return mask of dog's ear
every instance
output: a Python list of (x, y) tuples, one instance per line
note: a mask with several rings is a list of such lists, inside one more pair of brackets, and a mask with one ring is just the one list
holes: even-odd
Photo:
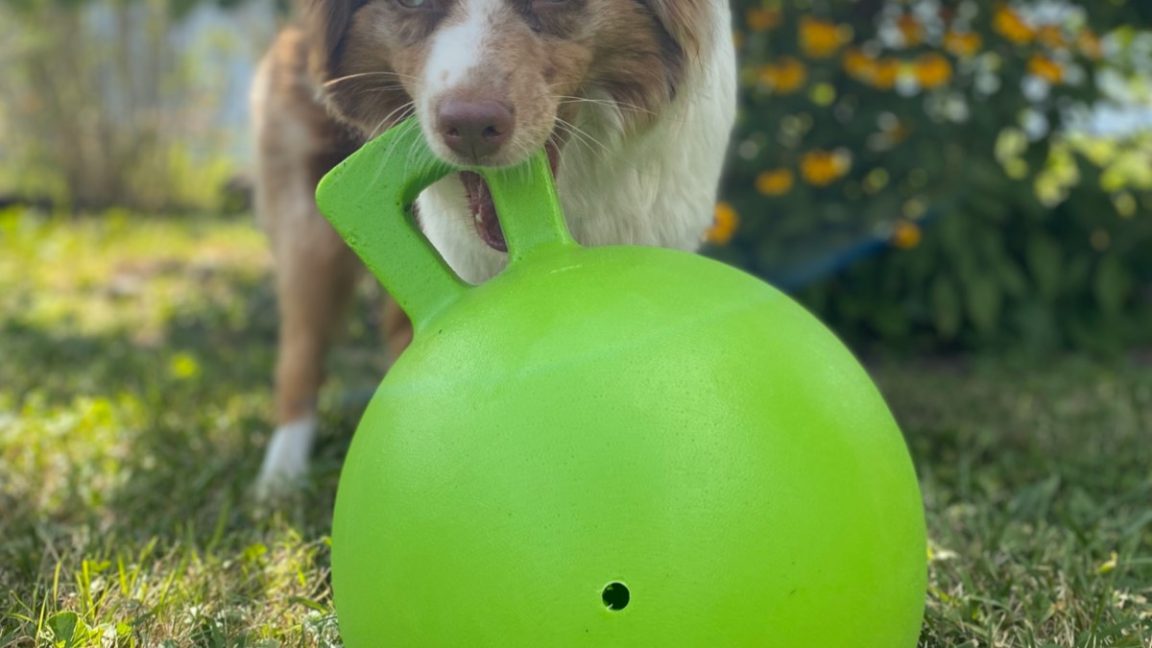
[(712, 26), (709, 19), (710, 3), (726, 1), (727, 0), (645, 0), (650, 9), (686, 56), (691, 59), (698, 59), (713, 37)]
[(301, 14), (304, 27), (310, 47), (309, 58), (311, 68), (314, 73), (324, 77), (331, 75), (338, 64), (342, 47), (354, 11), (363, 4), (363, 0), (302, 0)]

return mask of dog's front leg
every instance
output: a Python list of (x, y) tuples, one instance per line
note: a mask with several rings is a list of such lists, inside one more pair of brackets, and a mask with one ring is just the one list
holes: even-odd
[(276, 373), (276, 417), (278, 426), (267, 448), (257, 485), (259, 495), (266, 496), (281, 492), (300, 482), (306, 476), (317, 425), (316, 409), (317, 397), (323, 378), (323, 367), (328, 348), (343, 322), (360, 270), (359, 262), (311, 205), (308, 215), (301, 214), (292, 223), (282, 223), (274, 238), (276, 281), (280, 315), (278, 362)]

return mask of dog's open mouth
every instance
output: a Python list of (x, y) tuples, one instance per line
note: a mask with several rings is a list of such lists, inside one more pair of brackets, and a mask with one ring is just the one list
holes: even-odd
[[(488, 185), (478, 173), (468, 171), (459, 173), (466, 191), (470, 209), (478, 235), (489, 247), (501, 252), (507, 252), (508, 248)], [(545, 146), (548, 156), (553, 177), (555, 177), (559, 161), (559, 144), (553, 140)]]

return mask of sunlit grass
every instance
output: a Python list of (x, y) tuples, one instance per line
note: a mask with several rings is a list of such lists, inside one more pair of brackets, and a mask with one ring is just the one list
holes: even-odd
[[(247, 492), (267, 433), (275, 321), (266, 242), (250, 223), (202, 219), (170, 220), (116, 215), (74, 222), (10, 214), (0, 217), (0, 543), (0, 645), (260, 645), (331, 645), (337, 641), (327, 590), (327, 517), (344, 436), (327, 436), (317, 459), (317, 489), (273, 512), (253, 507)], [(369, 385), (378, 378), (374, 357), (337, 355), (338, 377)], [(348, 431), (356, 411), (346, 412), (338, 401), (327, 407), (329, 430)], [(359, 348), (373, 349), (360, 327)]]
[[(313, 489), (274, 511), (253, 506), (247, 493), (267, 434), (275, 324), (266, 243), (249, 222), (208, 219), (166, 220), (120, 214), (74, 222), (8, 214), (0, 224), (0, 646), (323, 646), (339, 644), (328, 584), (328, 526), (337, 471), (365, 389), (373, 387), (383, 367), (368, 300), (353, 317), (352, 334), (334, 355)], [(1131, 361), (1104, 363), (1064, 358), (1020, 367), (1008, 361), (883, 363), (875, 371), (908, 436), (922, 478), (931, 531), (931, 592), (923, 645), (942, 648), (969, 646), (1152, 646), (1152, 367)]]

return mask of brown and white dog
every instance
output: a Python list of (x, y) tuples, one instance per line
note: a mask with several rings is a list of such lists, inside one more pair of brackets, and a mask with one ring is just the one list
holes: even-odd
[[(716, 190), (736, 110), (736, 70), (727, 0), (306, 0), (300, 25), (284, 29), (262, 63), (252, 92), (259, 153), (257, 208), (273, 247), (281, 322), (276, 388), (278, 427), (267, 450), (258, 485), (266, 493), (305, 475), (316, 426), (316, 405), (324, 358), (361, 270), (357, 260), (317, 212), (312, 193), (323, 174), (364, 142), (403, 118), (415, 114), (434, 153), (457, 165), (512, 165), (545, 146), (550, 151), (560, 196), (574, 237), (585, 245), (634, 244), (696, 250), (712, 220)], [(487, 189), (475, 174), (458, 174), (426, 190), (417, 203), (422, 229), (455, 271), (467, 281), (480, 282), (499, 272), (505, 263), (505, 246)], [(394, 312), (385, 316), (394, 353), (407, 342), (404, 317)]]

